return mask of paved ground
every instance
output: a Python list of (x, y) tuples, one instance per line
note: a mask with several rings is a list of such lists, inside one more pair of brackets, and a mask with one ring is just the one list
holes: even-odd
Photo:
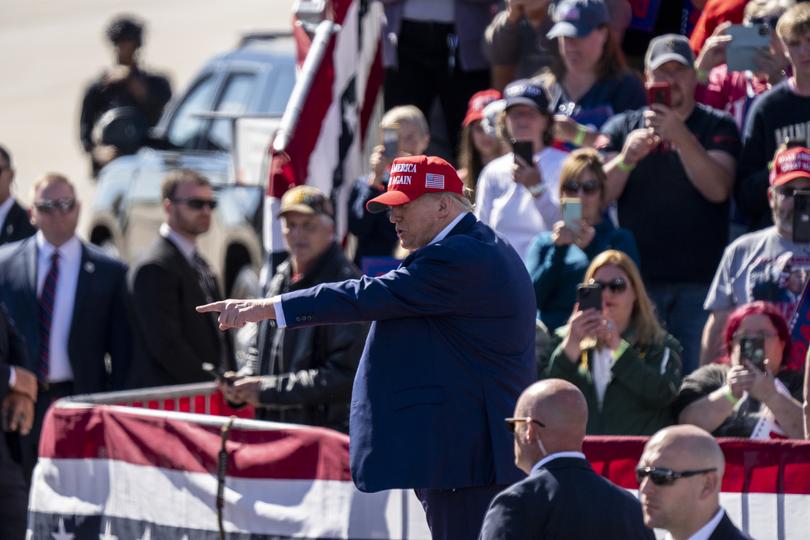
[(242, 31), (290, 28), (292, 0), (240, 0), (228, 3), (215, 0), (4, 0), (0, 15), (0, 99), (0, 142), (11, 151), (17, 173), (16, 195), (28, 204), (31, 179), (46, 171), (58, 171), (67, 175), (79, 185), (80, 196), (88, 209), (93, 193), (93, 185), (88, 176), (87, 162), (78, 140), (78, 121), (80, 101), (85, 85), (110, 62), (110, 52), (103, 35), (107, 23), (114, 15), (124, 12), (139, 16), (148, 22), (142, 59), (146, 65), (164, 72), (170, 77), (175, 93), (179, 92), (208, 57), (233, 47)]

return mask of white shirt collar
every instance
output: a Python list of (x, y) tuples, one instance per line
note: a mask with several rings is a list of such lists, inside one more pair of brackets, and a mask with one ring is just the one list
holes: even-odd
[(159, 234), (163, 237), (171, 241), (181, 252), (186, 259), (191, 261), (196, 250), (196, 246), (195, 244), (179, 234), (175, 231), (166, 223), (162, 223), (159, 230)]
[(469, 212), (463, 212), (455, 218), (444, 228), (430, 241), (428, 245), (436, 243), (444, 239), (449, 233)]
[[(724, 510), (721, 506), (714, 516), (704, 526), (689, 537), (688, 540), (708, 540), (723, 518), (724, 514)], [(668, 532), (664, 540), (672, 540), (672, 535)]]
[(76, 235), (73, 236), (61, 246), (57, 248), (51, 244), (46, 240), (42, 231), (38, 231), (35, 236), (38, 249), (39, 257), (44, 258), (50, 258), (54, 251), (58, 250), (63, 261), (72, 261), (81, 259), (81, 243)]
[(15, 201), (14, 197), (10, 196), (0, 205), (0, 227), (4, 224), (7, 216), (9, 212)]
[(532, 468), (532, 473), (536, 472), (540, 468), (544, 466), (549, 462), (555, 459), (564, 458), (577, 458), (581, 459), (586, 460), (586, 456), (582, 452), (574, 451), (562, 451), (549, 454), (536, 463)]

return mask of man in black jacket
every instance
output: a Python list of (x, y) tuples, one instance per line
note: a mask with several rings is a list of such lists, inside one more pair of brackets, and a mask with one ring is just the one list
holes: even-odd
[(206, 178), (191, 170), (177, 170), (170, 173), (162, 184), (163, 207), (167, 220), (161, 225), (159, 237), (128, 275), (128, 282), (132, 297), (136, 340), (135, 356), (129, 386), (140, 387), (182, 384), (211, 380), (202, 367), (205, 362), (225, 370), (234, 368), (233, 350), (230, 335), (217, 331), (215, 316), (200, 317), (194, 309), (197, 304), (222, 298), (219, 285), (208, 265), (197, 250), (196, 239), (209, 230), (213, 210), (216, 205), (212, 188)]
[(692, 538), (705, 538), (709, 540), (745, 540), (750, 538), (735, 527), (718, 502), (725, 462), (721, 448), (713, 436), (700, 428), (690, 425), (679, 425), (662, 429), (652, 436), (646, 445), (638, 466), (639, 494), (644, 514), (644, 521), (648, 526), (668, 530), (671, 540), (686, 540)]
[[(365, 340), (366, 325), (357, 324), (308, 327), (295, 329), (281, 329), (265, 321), (261, 323), (257, 334), (258, 356), (249, 372), (256, 375), (234, 380), (232, 386), (223, 386), (227, 396), (234, 402), (249, 402), (259, 407), (257, 416), (262, 419), (322, 426), (347, 432), (352, 383)], [(328, 198), (318, 189), (310, 186), (297, 186), (283, 195), (280, 214), (284, 236), (290, 255), (278, 268), (270, 285), (270, 296), (308, 288), (321, 283), (336, 282), (359, 277), (359, 272), (344, 255), (334, 238), (334, 226), (332, 206)]]
[(500, 493), (493, 501), (486, 515), (480, 540), (533, 539), (654, 539), (653, 532), (643, 526), (640, 504), (631, 494), (600, 476), (592, 469), (581, 450), (587, 423), (588, 409), (584, 396), (574, 385), (559, 379), (548, 379), (532, 385), (523, 392), (518, 400), (513, 418), (505, 419), (515, 435), (515, 463), (530, 476)]
[(28, 211), (19, 204), (11, 194), (11, 188), (15, 175), (10, 154), (5, 147), (0, 146), (0, 244), (15, 242), (31, 236), (36, 233), (36, 228), (31, 224)]

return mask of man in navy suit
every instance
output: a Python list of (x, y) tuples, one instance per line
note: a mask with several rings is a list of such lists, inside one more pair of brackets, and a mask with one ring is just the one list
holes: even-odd
[(33, 187), (32, 223), (40, 228), (36, 236), (0, 247), (0, 302), (4, 303), (27, 345), (27, 364), (23, 367), (36, 374), (39, 386), (33, 430), (20, 440), (22, 461), (29, 478), (36, 461), (40, 428), (47, 408), (56, 399), (72, 394), (98, 392), (122, 387), (128, 368), (131, 344), (126, 295), (126, 265), (110, 258), (94, 247), (82, 243), (75, 234), (80, 208), (73, 185), (62, 175), (49, 173), (36, 180)]
[(534, 303), (531, 282), (516, 251), (472, 215), (455, 169), (439, 157), (414, 156), (394, 159), (387, 191), (366, 204), (369, 212), (389, 211), (402, 247), (412, 251), (399, 268), (375, 279), (370, 277), (329, 284), (258, 300), (228, 300), (200, 307), (198, 311), (219, 311), (220, 328), (239, 327), (263, 319), (275, 319), (280, 326), (289, 328), (373, 320), (353, 386), (350, 420), (350, 457), (353, 480), (361, 491), (375, 491), (393, 488), (414, 488), (426, 511), (433, 537), (457, 540), (477, 537), (486, 508), (497, 491), (522, 477), (511, 458), (512, 437), (502, 419), (511, 413), (520, 392), (534, 380)]
[(11, 191), (15, 173), (13, 168), (10, 154), (5, 147), (0, 146), (0, 244), (11, 243), (32, 236), (36, 230), (29, 220), (28, 213), (13, 197)]
[(645, 522), (648, 526), (668, 530), (667, 540), (703, 539), (708, 540), (750, 540), (749, 536), (737, 529), (718, 502), (724, 472), (725, 460), (721, 448), (713, 436), (699, 427), (688, 425), (679, 425), (662, 429), (652, 436), (646, 445), (638, 466), (639, 492)]
[(513, 417), (505, 419), (514, 433), (515, 463), (530, 476), (500, 493), (494, 500), (487, 513), (481, 533), (481, 540), (501, 540), (534, 539), (555, 540), (602, 539), (611, 540), (654, 539), (653, 532), (644, 526), (639, 501), (625, 490), (612, 484), (593, 470), (581, 450), (588, 418), (587, 402), (578, 388), (570, 383), (559, 379), (549, 379), (531, 385), (519, 398)]

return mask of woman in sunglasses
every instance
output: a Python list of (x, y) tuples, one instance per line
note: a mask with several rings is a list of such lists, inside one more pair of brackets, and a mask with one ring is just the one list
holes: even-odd
[(803, 438), (802, 397), (803, 386), (802, 373), (788, 366), (792, 347), (791, 337), (785, 319), (775, 305), (760, 300), (738, 307), (729, 317), (724, 332), (724, 343), (727, 356), (719, 363), (705, 365), (686, 377), (672, 408), (679, 423), (696, 425), (718, 436), (739, 437), (756, 439), (791, 438)]
[(592, 434), (629, 435), (649, 435), (673, 423), (670, 406), (677, 393), (682, 378), (681, 361), (682, 348), (675, 338), (664, 331), (658, 322), (636, 265), (626, 253), (610, 250), (599, 254), (588, 267), (583, 281), (601, 292), (601, 309), (591, 308), (582, 310), (577, 303), (567, 325), (559, 331), (564, 339), (552, 355), (545, 375), (567, 380), (578, 386), (585, 396), (589, 407), (587, 433)]
[(552, 231), (539, 234), (532, 243), (526, 255), (526, 264), (533, 281), (538, 310), (538, 318), (551, 331), (565, 324), (576, 301), (576, 286), (580, 283), (591, 260), (598, 254), (608, 249), (614, 249), (627, 253), (638, 265), (639, 257), (635, 239), (629, 230), (614, 227), (609, 219), (604, 219), (603, 209), (605, 202), (604, 195), (605, 173), (598, 153), (592, 149), (580, 149), (569, 154), (562, 166), (559, 184), (559, 199), (579, 198), (581, 210), (581, 219), (561, 220), (554, 224)]

